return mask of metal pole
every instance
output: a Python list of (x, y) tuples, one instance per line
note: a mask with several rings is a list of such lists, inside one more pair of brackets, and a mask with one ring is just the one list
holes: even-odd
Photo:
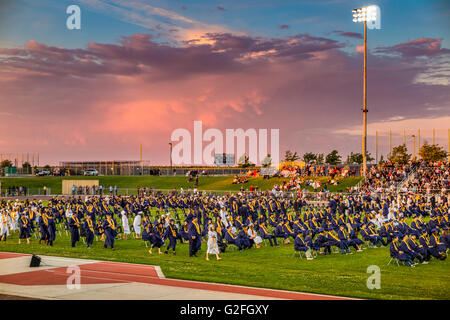
[(172, 143), (169, 143), (169, 147), (170, 151), (169, 153), (170, 163), (170, 167), (172, 170)]
[(432, 143), (434, 146), (435, 142), (435, 129), (433, 129)]
[(403, 143), (406, 147), (406, 137), (405, 128), (403, 131)]
[(389, 129), (389, 156), (391, 155), (392, 151), (391, 136), (391, 129)]
[(419, 155), (420, 145), (420, 129), (418, 129), (418, 145), (417, 149), (418, 157), (421, 155)]
[(412, 135), (413, 141), (413, 160), (414, 162), (416, 158), (415, 153), (415, 135)]
[(140, 161), (141, 171), (141, 175), (143, 175), (143, 167), (142, 152), (142, 144), (140, 144)]
[(367, 165), (366, 160), (366, 153), (367, 133), (367, 111), (368, 113), (367, 106), (367, 83), (366, 79), (367, 59), (367, 23), (368, 22), (364, 21), (364, 60), (363, 83), (363, 144), (362, 148), (364, 177), (365, 175), (366, 177), (366, 171)]
[(376, 163), (378, 163), (378, 131), (376, 131)]

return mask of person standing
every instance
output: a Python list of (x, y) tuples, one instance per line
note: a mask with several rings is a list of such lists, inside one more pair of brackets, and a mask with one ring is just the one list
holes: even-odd
[(153, 230), (151, 238), (151, 246), (149, 252), (151, 255), (152, 253), (152, 249), (155, 247), (159, 248), (158, 249), (158, 254), (162, 254), (161, 249), (161, 248), (164, 244), (163, 235), (164, 235), (164, 231), (163, 222), (155, 222), (155, 227), (154, 225)]
[(141, 232), (141, 227), (142, 211), (139, 211), (137, 215), (135, 217), (133, 222), (133, 226), (135, 233), (135, 238), (138, 239), (140, 238)]
[(108, 211), (106, 220), (103, 223), (103, 229), (106, 236), (105, 244), (104, 245), (104, 249), (108, 249), (107, 248), (109, 245), (113, 251), (114, 249), (114, 239), (117, 234), (115, 221), (114, 220), (111, 216), (111, 212), (110, 214)]
[(209, 227), (208, 235), (207, 248), (206, 256), (206, 260), (209, 261), (209, 254), (215, 254), (217, 260), (221, 260), (221, 258), (219, 256), (219, 248), (217, 242), (217, 234), (214, 230), (214, 228), (211, 224)]
[(164, 238), (166, 239), (168, 238), (169, 239), (169, 243), (167, 248), (164, 253), (168, 255), (168, 250), (171, 249), (173, 250), (173, 255), (176, 255), (176, 240), (181, 237), (178, 233), (178, 231), (174, 223), (174, 219), (170, 219), (169, 225), (167, 226), (166, 231)]
[(93, 244), (94, 234), (94, 224), (92, 219), (90, 215), (86, 215), (86, 219), (83, 225), (84, 231), (85, 229), (86, 238), (86, 242), (87, 248), (89, 248), (91, 247), (89, 246)]
[(39, 244), (41, 244), (41, 241), (44, 240), (46, 245), (48, 242), (48, 237), (49, 239), (48, 232), (48, 219), (46, 213), (42, 211), (41, 214), (38, 219), (40, 230), (41, 236), (39, 240)]
[(48, 226), (47, 230), (48, 234), (48, 239), (47, 243), (51, 246), (53, 246), (53, 242), (55, 241), (56, 235), (56, 228), (55, 219), (54, 215), (52, 211), (48, 210), (48, 212), (44, 212), (44, 214), (47, 218), (48, 222)]
[(79, 232), (80, 222), (77, 214), (74, 214), (69, 221), (69, 226), (71, 234), (71, 246), (74, 247), (75, 247), (75, 243), (80, 240), (80, 236)]
[(25, 214), (22, 213), (19, 220), (19, 239), (18, 244), (21, 244), (21, 239), (26, 239), (28, 245), (30, 242), (30, 222), (28, 218)]
[(189, 232), (188, 230), (189, 238), (189, 257), (196, 256), (197, 251), (201, 248), (201, 235), (200, 228), (198, 224), (198, 220), (197, 216), (194, 216), (189, 226)]
[(130, 230), (128, 218), (125, 212), (126, 211), (122, 211), (122, 220), (123, 236), (123, 240), (126, 240), (127, 236), (127, 235), (131, 233)]
[(6, 211), (0, 213), (0, 240), (6, 241), (7, 236), (9, 235), (8, 220), (9, 219), (8, 215)]

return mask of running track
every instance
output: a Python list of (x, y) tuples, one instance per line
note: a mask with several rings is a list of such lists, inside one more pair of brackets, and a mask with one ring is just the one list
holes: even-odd
[[(136, 299), (193, 300), (197, 299), (208, 300), (286, 299), (293, 300), (326, 300), (347, 299), (340, 297), (258, 288), (166, 278), (158, 266), (145, 265), (65, 258), (41, 256), (41, 266), (36, 268), (29, 268), (31, 255), (24, 254), (0, 252), (0, 294), (43, 299), (121, 299)], [(79, 267), (79, 289), (69, 289), (66, 284), (70, 276), (73, 280), (74, 271), (68, 270), (69, 265)]]

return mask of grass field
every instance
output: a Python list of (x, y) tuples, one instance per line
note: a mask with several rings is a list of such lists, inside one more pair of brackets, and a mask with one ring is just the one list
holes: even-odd
[[(197, 258), (188, 258), (188, 244), (177, 244), (177, 255), (158, 255), (156, 249), (151, 256), (143, 242), (135, 239), (116, 241), (116, 251), (104, 250), (102, 242), (96, 241), (91, 249), (86, 249), (82, 242), (78, 243), (76, 248), (70, 248), (70, 237), (62, 230), (62, 236), (58, 234), (53, 248), (38, 244), (34, 237), (31, 244), (17, 244), (18, 234), (11, 235), (6, 242), (0, 242), (0, 251), (18, 252), (123, 262), (159, 265), (166, 276), (173, 278), (243, 285), (315, 293), (370, 299), (450, 299), (450, 261), (438, 261), (433, 258), (428, 265), (419, 265), (415, 268), (387, 264), (389, 260), (389, 248), (373, 248), (349, 255), (334, 254), (325, 256), (319, 255), (317, 259), (310, 261), (293, 256), (293, 244), (276, 247), (264, 246), (259, 249), (254, 248), (243, 252), (227, 250), (222, 256), (223, 261), (205, 261), (206, 242), (202, 244), (202, 251)], [(187, 188), (193, 186), (187, 184), (186, 177), (108, 176), (98, 178), (103, 186), (116, 185), (120, 188), (136, 188), (136, 186), (150, 186), (158, 189)], [(1, 178), (3, 188), (12, 185), (25, 185), (32, 189), (44, 185), (60, 192), (62, 177), (34, 177), (32, 178)], [(199, 190), (238, 190), (242, 185), (231, 185), (232, 177), (200, 177)], [(369, 276), (366, 268), (372, 265), (380, 266), (381, 272), (381, 289), (367, 289), (366, 282)], [(270, 189), (274, 184), (281, 183), (284, 179), (278, 178), (267, 180), (252, 178), (245, 186), (256, 185), (263, 190)], [(347, 178), (336, 188), (331, 191), (339, 191), (358, 182), (360, 178)], [(75, 179), (96, 179), (92, 177), (69, 177)], [(327, 177), (320, 178), (326, 181)]]
[[(127, 189), (136, 193), (136, 186), (147, 187), (152, 187), (158, 189), (178, 189), (182, 187), (186, 190), (194, 187), (194, 183), (188, 183), (186, 176), (109, 176), (89, 177), (81, 176), (59, 177), (48, 176), (50, 177), (3, 178), (0, 178), (3, 190), (11, 186), (24, 186), (30, 189), (35, 189), (46, 187), (51, 189), (52, 194), (61, 194), (62, 180), (65, 179), (79, 180), (98, 179), (100, 184), (108, 190), (109, 186), (116, 186), (121, 190)], [(244, 184), (232, 184), (233, 176), (206, 176), (199, 178), (199, 190), (235, 191), (239, 191), (241, 187), (248, 189), (251, 185), (256, 186), (261, 190), (270, 190), (276, 184), (280, 184), (291, 179), (287, 178), (278, 178), (264, 179), (260, 177), (249, 178), (248, 182)], [(360, 181), (361, 177), (350, 177), (342, 179), (337, 186), (328, 185), (328, 189), (332, 192), (336, 192), (345, 191), (346, 187), (352, 186), (356, 184)], [(330, 177), (315, 177), (314, 179), (326, 183)], [(308, 186), (306, 189), (313, 191), (312, 187)]]
[[(103, 249), (103, 242), (95, 241), (92, 249), (87, 249), (82, 242), (77, 243), (77, 248), (70, 248), (70, 234), (68, 237), (63, 230), (62, 235), (58, 234), (53, 247), (38, 244), (37, 239), (33, 238), (30, 245), (24, 243), (17, 245), (18, 234), (11, 235), (7, 241), (0, 243), (0, 251), (6, 251), (113, 261), (156, 265), (160, 265), (166, 277), (202, 281), (261, 287), (371, 299), (450, 299), (450, 261), (439, 261), (433, 258), (428, 265), (419, 265), (414, 268), (392, 264), (387, 266), (389, 259), (389, 247), (367, 249), (362, 252), (356, 252), (352, 255), (343, 255), (336, 253), (325, 256), (320, 255), (312, 262), (292, 256), (293, 244), (275, 247), (263, 246), (259, 249), (253, 248), (242, 252), (229, 250), (221, 255), (223, 261), (205, 261), (206, 243), (202, 243), (202, 250), (198, 257), (188, 258), (188, 244), (177, 244), (177, 255), (158, 255), (157, 250), (151, 256), (141, 240), (132, 239), (115, 241), (116, 251)], [(366, 282), (370, 274), (365, 272), (370, 265), (378, 265), (381, 270), (381, 289), (367, 289)]]

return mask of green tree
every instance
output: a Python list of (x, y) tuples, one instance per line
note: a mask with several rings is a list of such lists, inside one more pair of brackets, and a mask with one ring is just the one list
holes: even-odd
[(316, 163), (319, 164), (323, 164), (324, 162), (324, 155), (322, 152), (321, 154), (317, 154), (316, 157)]
[[(362, 164), (363, 162), (363, 158), (362, 153), (355, 153), (351, 152), (350, 156), (349, 154), (345, 163), (348, 164)], [(371, 157), (370, 153), (366, 152), (366, 161), (369, 162), (373, 161), (375, 159)]]
[(309, 152), (303, 155), (303, 160), (305, 163), (309, 163), (314, 161), (317, 160), (317, 155), (313, 153)]
[(351, 152), (349, 156), (348, 154), (346, 161), (344, 162), (347, 164), (361, 164), (363, 162), (363, 158), (361, 153), (355, 153)]
[(400, 164), (407, 164), (410, 160), (412, 155), (407, 153), (407, 148), (405, 144), (404, 144), (393, 148), (391, 155), (388, 158), (389, 161), (394, 162)]
[(426, 140), (425, 142), (419, 150), (419, 154), (422, 160), (426, 161), (430, 161), (434, 162), (435, 161), (439, 161), (445, 159), (447, 156), (447, 152), (441, 147), (438, 146), (440, 145), (434, 144), (430, 145)]
[(366, 151), (366, 160), (367, 162), (371, 162), (375, 160), (376, 159), (372, 157), (370, 153)]
[(379, 164), (383, 164), (384, 160), (384, 158), (382, 154), (379, 161)]
[(11, 161), (7, 159), (3, 160), (0, 164), (1, 169), (2, 168), (9, 167), (13, 165)]
[(337, 150), (332, 150), (326, 157), (326, 163), (332, 165), (336, 165), (341, 163), (341, 156), (339, 155)]
[(285, 161), (295, 161), (301, 158), (299, 156), (296, 151), (294, 154), (292, 151), (288, 150), (285, 153)]

